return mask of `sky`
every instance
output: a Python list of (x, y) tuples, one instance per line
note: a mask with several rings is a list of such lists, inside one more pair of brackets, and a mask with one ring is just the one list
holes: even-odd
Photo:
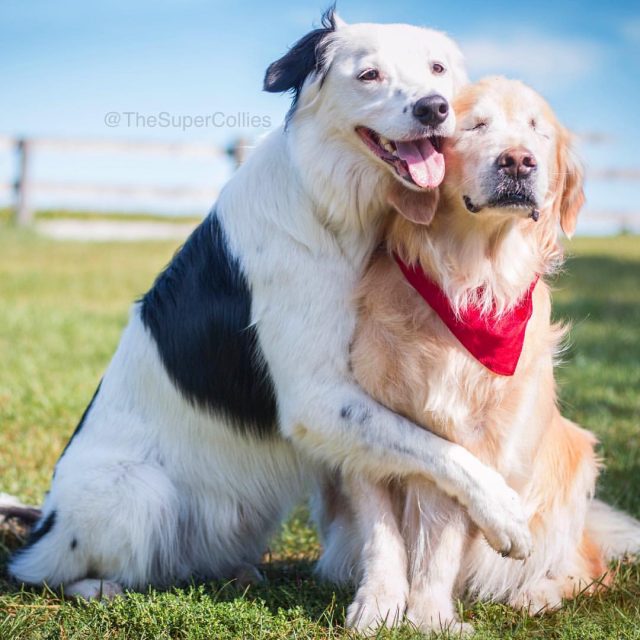
[[(283, 120), (289, 98), (265, 93), (260, 90), (266, 66), (317, 23), (327, 3), (275, 0), (271, 2), (203, 0), (117, 0), (90, 3), (85, 0), (2, 0), (0, 7), (0, 74), (6, 89), (0, 105), (0, 135), (92, 137), (90, 138), (211, 142), (224, 145), (241, 136), (255, 141)], [(381, 3), (339, 0), (338, 11), (347, 22), (407, 22), (445, 30), (461, 44), (472, 80), (495, 72), (519, 78), (535, 86), (551, 103), (562, 121), (581, 136), (580, 152), (591, 178), (587, 185), (588, 212), (638, 212), (639, 180), (598, 180), (599, 170), (640, 169), (640, 124), (640, 3), (617, 0), (611, 2), (552, 0), (531, 2), (398, 0)], [(34, 159), (33, 174), (38, 181), (101, 182), (185, 185), (221, 184), (229, 175), (230, 165), (227, 161), (99, 153), (89, 154), (41, 152)], [(15, 160), (10, 150), (0, 150), (0, 183), (14, 178)], [(105, 198), (85, 205), (107, 209), (117, 205)], [(194, 201), (175, 210), (189, 212), (209, 204)], [(193, 126), (188, 119), (210, 115), (208, 126)], [(56, 205), (54, 195), (42, 193), (40, 203), (44, 206)], [(165, 127), (149, 119), (165, 113)], [(115, 113), (120, 115), (117, 123), (104, 121)]]

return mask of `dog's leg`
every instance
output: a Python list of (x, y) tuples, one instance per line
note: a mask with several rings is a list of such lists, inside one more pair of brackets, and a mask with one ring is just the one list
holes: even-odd
[(469, 524), (468, 517), (458, 504), (443, 494), (431, 483), (411, 482), (408, 488), (404, 526), (404, 532), (410, 559), (410, 588), (406, 618), (424, 633), (446, 630), (452, 633), (464, 635), (474, 632), (470, 624), (461, 622), (455, 610), (453, 600), (455, 587), (462, 561), (467, 538)]
[[(341, 467), (346, 474), (362, 474), (373, 481), (391, 477), (423, 476), (431, 480), (443, 491), (463, 504), (494, 548), (505, 555), (522, 559), (529, 554), (531, 542), (526, 519), (518, 496), (506, 483), (499, 473), (485, 465), (465, 449), (421, 428), (377, 403), (356, 384), (350, 370), (349, 346), (355, 327), (355, 311), (352, 298), (358, 274), (340, 253), (315, 254), (292, 243), (288, 236), (279, 251), (288, 259), (275, 261), (249, 277), (254, 293), (255, 320), (261, 345), (273, 379), (277, 395), (281, 432), (305, 455), (331, 468)], [(315, 246), (335, 246), (335, 237), (315, 241)], [(276, 232), (271, 228), (272, 251), (278, 248)]]
[(455, 498), (466, 507), (470, 516), (485, 534), (491, 546), (502, 554), (516, 558), (523, 558), (529, 555), (531, 542), (527, 521), (518, 496), (497, 472), (482, 463), (465, 449), (422, 429), (379, 405), (354, 385), (325, 386), (320, 387), (318, 394), (308, 399), (303, 407), (295, 407), (295, 413), (289, 413), (285, 405), (285, 422), (287, 435), (308, 455), (334, 466), (341, 463), (345, 473), (353, 475), (363, 474), (375, 481), (391, 477), (405, 477), (410, 474), (426, 476), (447, 494)]
[(345, 492), (340, 471), (322, 473), (311, 501), (312, 516), (320, 535), (323, 551), (314, 571), (324, 580), (337, 584), (350, 584), (357, 580), (362, 547), (361, 538), (352, 504)]
[(400, 533), (389, 490), (386, 486), (369, 482), (361, 478), (345, 477), (344, 481), (354, 509), (362, 542), (361, 559), (361, 579), (353, 602), (348, 609), (346, 623), (361, 632), (369, 632), (380, 626), (392, 627), (400, 622), (404, 614), (408, 590), (407, 569), (407, 559), (404, 541)]
[(63, 590), (64, 596), (87, 600), (110, 600), (116, 597), (124, 594), (124, 590), (119, 583), (97, 579), (85, 579), (66, 585)]

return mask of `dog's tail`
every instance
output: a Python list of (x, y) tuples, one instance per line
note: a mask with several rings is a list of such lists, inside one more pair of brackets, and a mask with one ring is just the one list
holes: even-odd
[(41, 510), (35, 507), (29, 506), (22, 503), (15, 497), (5, 493), (0, 493), (0, 523), (13, 519), (19, 520), (23, 524), (30, 527), (41, 517)]
[(640, 554), (640, 522), (627, 514), (617, 510), (600, 500), (593, 500), (590, 505), (586, 520), (586, 529), (594, 541), (603, 551), (608, 560), (620, 558), (628, 554), (635, 555)]

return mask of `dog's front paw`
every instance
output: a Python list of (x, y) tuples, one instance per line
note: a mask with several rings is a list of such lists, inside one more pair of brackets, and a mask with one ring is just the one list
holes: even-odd
[(369, 634), (375, 632), (380, 627), (391, 627), (401, 624), (406, 606), (407, 589), (399, 586), (393, 588), (380, 583), (374, 586), (364, 585), (359, 588), (352, 604), (347, 608), (346, 625), (363, 634)]
[(456, 619), (444, 620), (437, 620), (431, 619), (427, 621), (415, 621), (408, 617), (408, 622), (416, 628), (420, 633), (430, 637), (433, 633), (439, 635), (445, 633), (447, 638), (468, 638), (474, 634), (475, 630), (472, 624), (460, 621)]
[(525, 559), (531, 554), (533, 545), (527, 519), (519, 495), (509, 487), (498, 473), (491, 471), (492, 480), (485, 484), (485, 492), (475, 500), (471, 500), (467, 506), (469, 515), (482, 531), (490, 545), (503, 556), (515, 559)]
[(66, 585), (64, 589), (64, 596), (87, 600), (110, 600), (125, 593), (121, 585), (115, 582), (111, 581), (96, 579), (85, 579)]
[(423, 634), (429, 635), (433, 633), (446, 633), (448, 637), (468, 637), (474, 634), (475, 630), (473, 626), (469, 623), (463, 622), (453, 613), (445, 613), (435, 608), (428, 606), (417, 607), (413, 606), (409, 606), (406, 617), (407, 621)]

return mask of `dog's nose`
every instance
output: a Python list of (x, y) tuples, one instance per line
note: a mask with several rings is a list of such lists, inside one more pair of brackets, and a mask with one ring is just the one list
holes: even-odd
[(534, 154), (524, 147), (516, 147), (505, 150), (498, 158), (497, 163), (500, 171), (516, 179), (526, 178), (538, 166)]
[(413, 114), (424, 126), (436, 126), (442, 123), (448, 117), (449, 107), (447, 100), (438, 94), (424, 97), (417, 100), (413, 107)]

